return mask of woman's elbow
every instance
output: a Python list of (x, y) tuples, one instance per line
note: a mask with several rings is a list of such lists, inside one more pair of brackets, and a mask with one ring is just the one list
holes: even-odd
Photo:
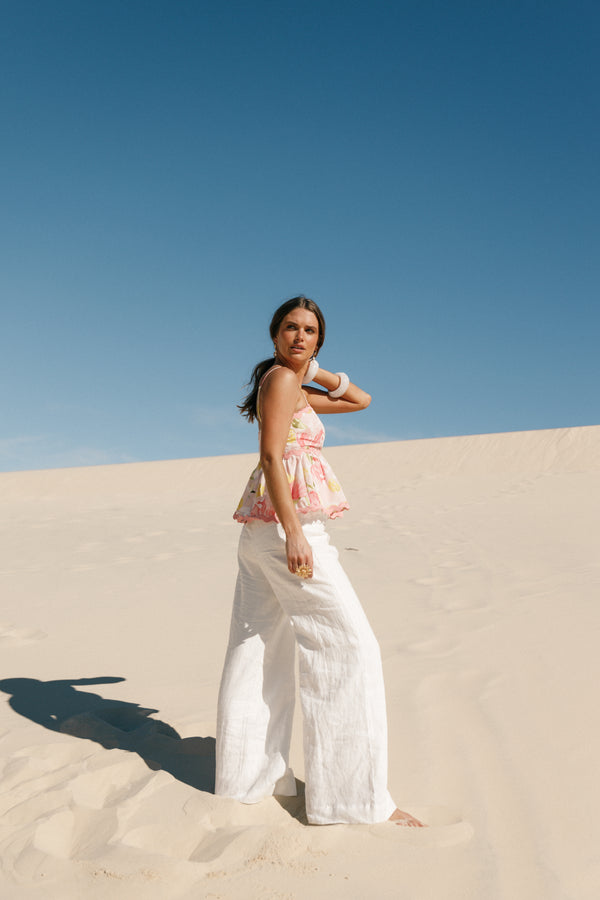
[(272, 451), (267, 450), (261, 451), (259, 460), (261, 468), (263, 469), (263, 471), (271, 469), (276, 461), (276, 457)]
[(366, 409), (370, 404), (372, 399), (371, 395), (365, 392), (363, 392), (364, 396), (361, 399), (360, 405), (360, 409)]

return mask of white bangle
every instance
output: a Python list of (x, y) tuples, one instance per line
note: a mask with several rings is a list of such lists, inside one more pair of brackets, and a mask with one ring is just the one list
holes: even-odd
[(303, 380), (303, 384), (307, 384), (313, 381), (319, 369), (319, 365), (316, 358), (312, 357), (310, 361), (308, 366), (307, 371)]
[(337, 388), (333, 390), (328, 391), (328, 394), (331, 399), (337, 399), (343, 396), (346, 392), (350, 384), (350, 380), (347, 374), (342, 372), (337, 372), (339, 373), (334, 373), (340, 378), (340, 382)]

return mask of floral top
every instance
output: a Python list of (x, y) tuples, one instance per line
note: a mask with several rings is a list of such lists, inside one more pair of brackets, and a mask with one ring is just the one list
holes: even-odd
[[(325, 433), (323, 424), (311, 406), (307, 406), (294, 413), (283, 455), (283, 461), (296, 511), (300, 514), (321, 512), (330, 518), (339, 517), (349, 506), (341, 487), (328, 463), (321, 454)], [(252, 473), (234, 516), (237, 521), (244, 523), (253, 519), (260, 519), (269, 522), (279, 521), (268, 494), (264, 474), (259, 463)]]

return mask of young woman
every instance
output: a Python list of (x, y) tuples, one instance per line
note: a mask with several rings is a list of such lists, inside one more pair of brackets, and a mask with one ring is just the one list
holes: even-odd
[[(259, 420), (260, 463), (251, 475), (234, 518), (244, 523), (239, 546), (239, 567), (228, 646), (219, 695), (216, 758), (216, 793), (251, 804), (273, 794), (295, 796), (295, 780), (288, 763), (295, 692), (295, 646), (299, 652), (299, 685), (303, 716), (307, 819), (312, 824), (396, 822), (417, 827), (422, 823), (397, 809), (387, 789), (387, 730), (384, 690), (379, 647), (357, 597), (329, 541), (324, 523), (349, 508), (341, 487), (321, 453), (325, 431), (317, 414), (353, 412), (368, 407), (371, 397), (341, 373), (334, 374), (319, 367), (316, 358), (325, 338), (325, 321), (318, 305), (303, 296), (285, 302), (274, 314), (270, 328), (275, 356), (254, 366), (249, 394), (240, 408), (249, 421)], [(310, 380), (321, 386), (303, 388)]]

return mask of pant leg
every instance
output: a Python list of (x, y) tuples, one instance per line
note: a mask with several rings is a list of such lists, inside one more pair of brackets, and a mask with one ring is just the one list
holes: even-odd
[(264, 575), (262, 566), (264, 555), (256, 541), (256, 533), (268, 529), (275, 531), (275, 526), (262, 523), (250, 523), (243, 528), (238, 550), (239, 570), (234, 599), (229, 640), (219, 694), (217, 720), (215, 793), (251, 804), (275, 793), (292, 796), (296, 794), (295, 780), (288, 764), (295, 694), (295, 640), (289, 617), (283, 610)]
[(268, 554), (269, 566), (265, 572), (275, 595), (291, 620), (299, 649), (300, 695), (303, 714), (307, 817), (312, 824), (349, 823), (368, 823), (386, 821), (396, 807), (387, 789), (387, 725), (383, 677), (379, 647), (358, 599), (339, 561), (337, 551), (330, 543), (323, 522), (306, 523), (302, 528), (313, 550), (314, 572), (312, 579), (301, 580), (287, 571), (284, 534), (280, 527)]

